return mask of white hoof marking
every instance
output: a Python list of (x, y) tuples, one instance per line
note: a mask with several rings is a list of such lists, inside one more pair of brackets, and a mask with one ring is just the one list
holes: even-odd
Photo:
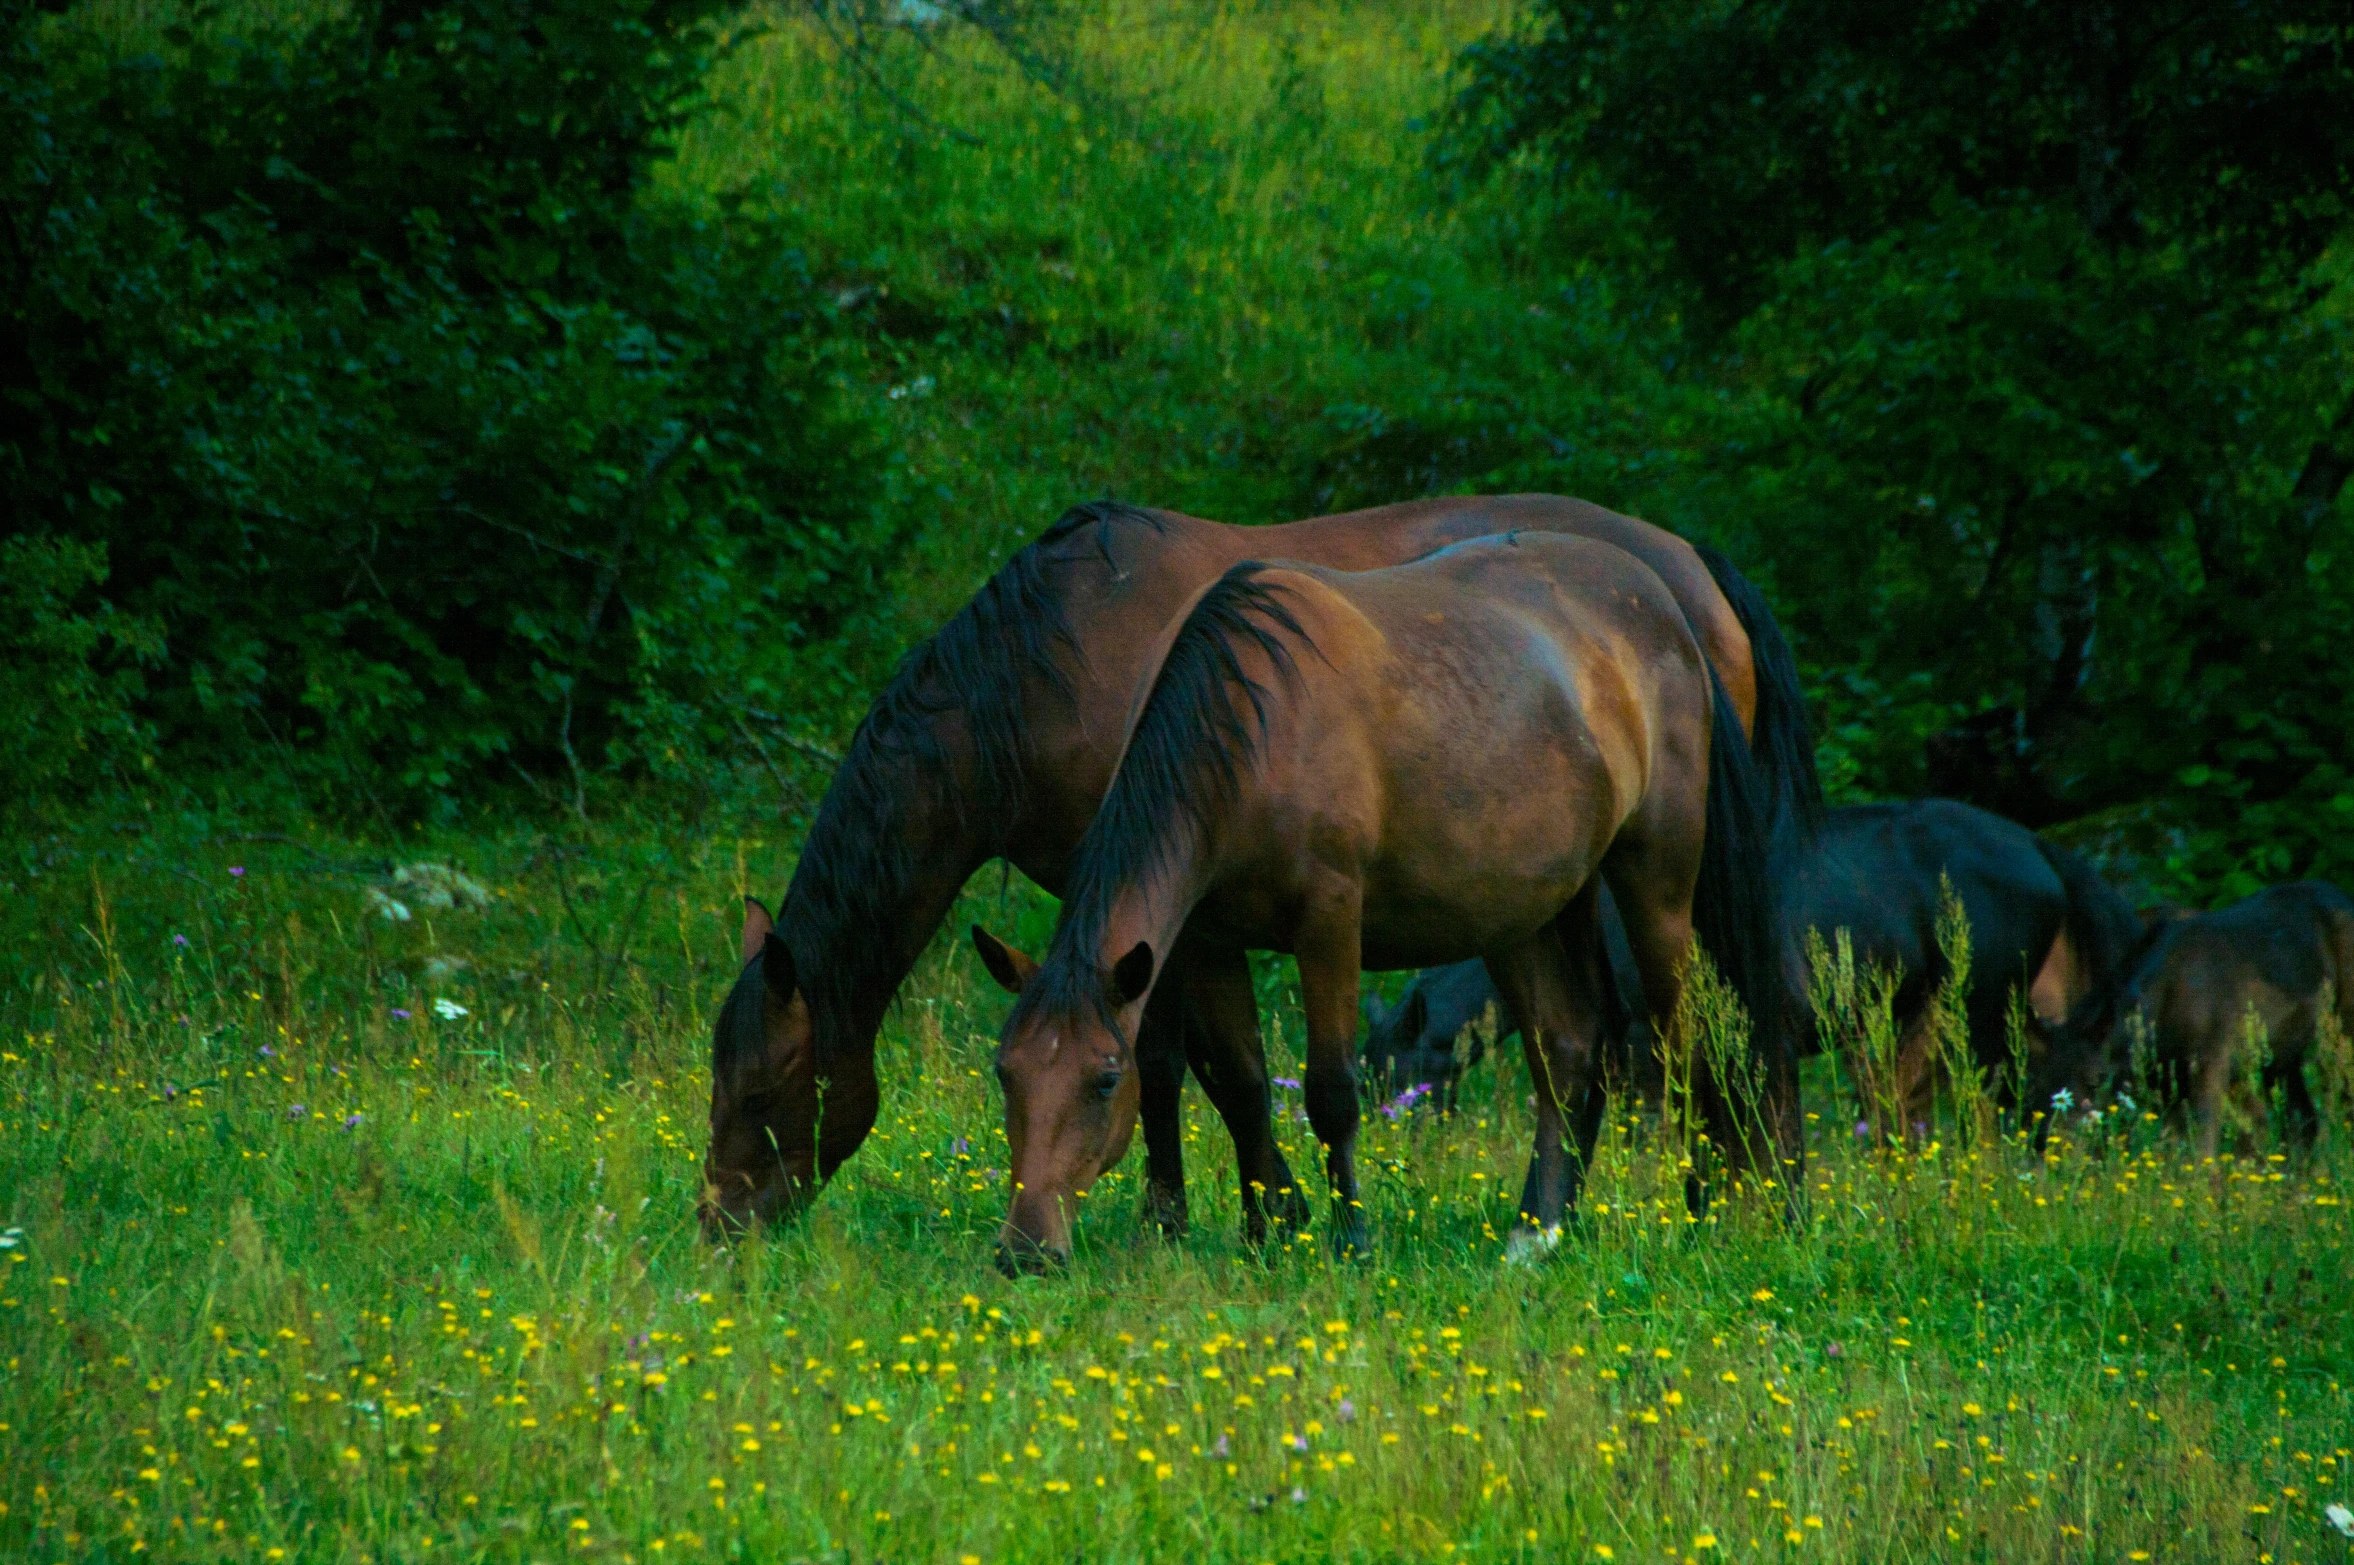
[(1508, 1237), (1505, 1257), (1507, 1264), (1524, 1265), (1534, 1264), (1557, 1248), (1561, 1241), (1562, 1230), (1559, 1224), (1539, 1230), (1524, 1226), (1515, 1229)]

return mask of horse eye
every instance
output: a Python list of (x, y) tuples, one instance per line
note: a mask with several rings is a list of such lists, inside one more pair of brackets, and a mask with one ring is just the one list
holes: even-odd
[(1121, 1079), (1120, 1073), (1116, 1070), (1106, 1070), (1097, 1076), (1091, 1085), (1093, 1094), (1099, 1100), (1109, 1100), (1116, 1092)]

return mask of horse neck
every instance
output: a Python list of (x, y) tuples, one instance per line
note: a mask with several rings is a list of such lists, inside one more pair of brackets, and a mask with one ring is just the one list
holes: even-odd
[[(805, 975), (805, 993), (819, 1011), (827, 1052), (834, 1058), (870, 1059), (888, 1004), (937, 931), (969, 877), (997, 851), (980, 829), (988, 810), (974, 800), (959, 809), (955, 798), (966, 780), (961, 774), (938, 789), (911, 787), (895, 798), (889, 821), (859, 820), (821, 808), (777, 922)], [(850, 837), (887, 831), (892, 839), (881, 852), (845, 852)], [(814, 878), (821, 873), (844, 884), (821, 884)]]
[(1142, 940), (1154, 953), (1156, 971), (1166, 961), (1189, 916), (1209, 890), (1217, 874), (1216, 849), (1201, 830), (1181, 816), (1167, 822), (1149, 865), (1106, 891), (1102, 926), (1090, 950), (1070, 952), (1071, 959), (1107, 968)]

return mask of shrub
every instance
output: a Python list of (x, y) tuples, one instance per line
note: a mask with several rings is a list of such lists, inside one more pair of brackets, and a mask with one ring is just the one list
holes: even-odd
[(832, 393), (828, 323), (778, 203), (742, 194), (696, 206), (652, 190), (654, 168), (689, 115), (719, 45), (714, 0), (373, 0), (292, 32), (237, 39), (175, 29), (168, 58), (108, 59), (85, 35), (9, 16), (0, 111), (8, 116), (6, 300), (0, 307), (0, 471), (24, 499), (13, 530), (108, 552), (120, 603), (162, 627), (166, 652), (140, 707), (169, 747), (220, 757), (265, 740), (324, 776), (431, 795), (491, 766), (677, 769), (730, 726), (723, 713), (779, 654), (825, 636), (871, 601), (892, 539), (875, 517), (876, 441)]
[(129, 764), (139, 753), (143, 733), (130, 709), (143, 687), (136, 661), (156, 657), (162, 648), (152, 625), (91, 597), (108, 575), (103, 546), (19, 537), (0, 539), (0, 711), (10, 714), (11, 743), (0, 747), (0, 811), (37, 799), (63, 777)]

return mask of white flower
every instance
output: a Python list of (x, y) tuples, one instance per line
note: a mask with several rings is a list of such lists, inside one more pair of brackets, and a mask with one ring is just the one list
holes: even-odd
[(2055, 1113), (2066, 1114), (2074, 1105), (2073, 1092), (2066, 1088), (2061, 1088), (2052, 1095), (2051, 1106)]
[(2354, 1538), (2354, 1511), (2343, 1504), (2333, 1503), (2325, 1507), (2324, 1515), (2332, 1527), (2348, 1538)]
[(365, 901), (367, 908), (390, 922), (409, 922), (412, 916), (408, 907), (402, 902), (391, 897), (379, 887), (371, 886), (366, 889)]
[(445, 1020), (454, 1020), (469, 1015), (468, 1009), (446, 998), (437, 998), (432, 1003), (436, 1014)]
[(24, 1233), (20, 1227), (11, 1227), (0, 1233), (0, 1251), (17, 1250), (24, 1243)]

